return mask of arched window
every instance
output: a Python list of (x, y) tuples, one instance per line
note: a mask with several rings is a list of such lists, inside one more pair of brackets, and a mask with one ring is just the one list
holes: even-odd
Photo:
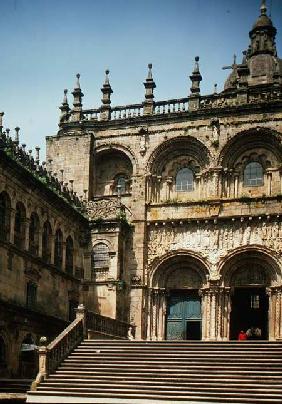
[(108, 269), (109, 267), (109, 250), (108, 246), (104, 243), (99, 243), (94, 246), (92, 254), (92, 269), (95, 270), (104, 269)]
[(50, 224), (47, 220), (44, 224), (43, 228), (42, 237), (42, 258), (46, 263), (50, 263), (51, 261), (51, 236), (52, 232)]
[(66, 240), (66, 272), (72, 275), (73, 273), (73, 254), (74, 250), (73, 245), (73, 241), (71, 237), (69, 236)]
[(30, 253), (34, 255), (38, 255), (39, 245), (39, 219), (37, 214), (33, 212), (30, 217), (29, 232), (29, 249)]
[(193, 191), (194, 187), (194, 176), (192, 170), (188, 168), (183, 168), (179, 170), (176, 176), (176, 191), (181, 192)]
[(24, 247), (25, 233), (25, 220), (26, 216), (25, 209), (24, 205), (20, 202), (19, 201), (16, 205), (15, 221), (14, 228), (14, 243), (18, 248), (22, 248)]
[(259, 186), (263, 185), (263, 177), (264, 173), (263, 172), (263, 168), (261, 164), (257, 162), (251, 162), (246, 165), (246, 166), (244, 170), (244, 185), (249, 186)]
[(116, 178), (115, 183), (115, 193), (118, 194), (125, 194), (127, 191), (127, 179), (124, 175), (120, 175)]
[(5, 241), (9, 240), (10, 226), (10, 199), (8, 195), (4, 192), (3, 191), (0, 195), (0, 238)]
[(63, 237), (62, 233), (60, 229), (59, 228), (56, 232), (55, 237), (55, 248), (54, 263), (56, 267), (61, 269), (62, 267), (63, 249)]

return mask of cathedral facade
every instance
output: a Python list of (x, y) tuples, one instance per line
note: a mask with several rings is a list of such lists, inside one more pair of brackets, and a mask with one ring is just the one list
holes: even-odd
[[(42, 283), (42, 307), (47, 307), (50, 299), (56, 302), (56, 310), (51, 315), (67, 322), (70, 305), (83, 302), (87, 309), (136, 325), (136, 338), (153, 340), (178, 339), (217, 341), (236, 339), (241, 330), (256, 329), (259, 339), (282, 340), (282, 60), (278, 58), (275, 43), (276, 31), (262, 1), (260, 15), (250, 31), (250, 44), (240, 64), (234, 61), (223, 91), (204, 96), (200, 94), (201, 75), (199, 58), (195, 57), (195, 67), (190, 77), (191, 85), (190, 94), (185, 98), (155, 102), (152, 65), (148, 65), (144, 101), (139, 104), (111, 107), (111, 89), (108, 70), (102, 89), (102, 106), (95, 109), (83, 109), (79, 74), (73, 93), (73, 107), (69, 106), (66, 89), (63, 100), (58, 133), (47, 138), (46, 166), (42, 167), (33, 162), (40, 184), (30, 178), (26, 185), (20, 179), (20, 169), (11, 171), (14, 177), (1, 182), (1, 223), (6, 238), (0, 246), (22, 256), (21, 275), (15, 278), (4, 268), (7, 295), (2, 297), (9, 300), (12, 283), (24, 278), (30, 282), (29, 303)], [(2, 267), (9, 266), (9, 252), (2, 253)], [(25, 152), (15, 149), (16, 159), (26, 159)], [(26, 193), (26, 198), (21, 201), (14, 188)], [(4, 135), (6, 155), (10, 136)], [(29, 253), (32, 246), (36, 251), (31, 260)], [(3, 166), (1, 175), (8, 177)], [(18, 238), (21, 245), (14, 247)], [(18, 185), (12, 186), (17, 177)]]
[[(263, 339), (282, 339), (281, 260), (282, 234), (281, 211), (282, 178), (281, 115), (282, 62), (277, 56), (275, 41), (276, 30), (267, 14), (266, 3), (262, 2), (260, 15), (251, 30), (249, 48), (243, 55), (242, 63), (234, 63), (223, 92), (204, 96), (200, 94), (201, 76), (198, 57), (195, 58), (195, 67), (190, 77), (192, 85), (188, 98), (163, 101), (154, 101), (155, 84), (150, 64), (145, 82), (145, 100), (140, 104), (117, 107), (111, 107), (112, 90), (107, 70), (102, 92), (102, 107), (95, 109), (83, 110), (79, 74), (73, 91), (74, 101), (71, 110), (65, 95), (61, 108), (60, 130), (56, 136), (47, 138), (47, 157), (52, 171), (64, 170), (66, 181), (72, 180), (74, 189), (86, 199), (90, 223), (92, 253), (85, 261), (85, 276), (82, 288), (85, 305), (110, 316), (128, 319), (136, 324), (139, 337), (151, 339), (179, 339), (227, 340), (236, 337), (240, 329), (258, 328)], [(124, 219), (124, 229), (117, 228), (113, 219), (119, 216)]]

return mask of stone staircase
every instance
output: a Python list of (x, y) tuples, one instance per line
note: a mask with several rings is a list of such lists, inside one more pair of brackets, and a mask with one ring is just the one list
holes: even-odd
[(28, 392), (27, 402), (46, 403), (85, 403), (172, 403), (180, 401), (188, 403), (282, 403), (282, 343), (272, 342), (205, 342), (171, 341), (154, 342), (150, 341), (84, 340), (45, 381), (39, 384), (36, 391)]
[(26, 393), (30, 388), (32, 381), (31, 379), (25, 379), (21, 378), (17, 379), (0, 378), (0, 403), (22, 403), (26, 401)]

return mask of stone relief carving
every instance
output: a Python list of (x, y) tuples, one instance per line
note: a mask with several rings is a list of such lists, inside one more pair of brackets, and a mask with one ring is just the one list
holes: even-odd
[(156, 227), (149, 229), (148, 240), (148, 264), (151, 264), (154, 259), (163, 255), (170, 251), (182, 249), (188, 249), (199, 253), (210, 262), (211, 272), (212, 277), (217, 277), (216, 268), (220, 258), (225, 256), (227, 252), (236, 248), (252, 244), (258, 244), (272, 249), (282, 255), (282, 222), (254, 222), (249, 220), (241, 222), (237, 221), (222, 225), (198, 224), (189, 224), (176, 227)]
[(94, 201), (89, 201), (86, 206), (87, 213), (89, 217), (90, 220), (96, 220), (101, 218), (104, 220), (115, 219), (118, 215), (120, 212), (122, 207), (120, 201), (118, 197), (114, 198), (101, 198), (93, 200)]

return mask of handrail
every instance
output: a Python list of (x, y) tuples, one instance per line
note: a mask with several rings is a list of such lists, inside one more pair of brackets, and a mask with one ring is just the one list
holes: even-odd
[(97, 313), (86, 311), (83, 305), (79, 305), (76, 311), (76, 319), (64, 329), (52, 342), (47, 345), (47, 340), (45, 336), (40, 339), (39, 356), (39, 371), (31, 386), (31, 390), (36, 390), (41, 381), (47, 379), (50, 373), (54, 372), (56, 369), (69, 354), (82, 342), (83, 338), (86, 338), (89, 330), (110, 336), (126, 339), (134, 339), (135, 333), (135, 326), (128, 324), (128, 323), (111, 318), (103, 316)]
[(76, 319), (63, 330), (50, 344), (46, 345), (47, 339), (45, 336), (40, 339), (39, 356), (39, 370), (37, 375), (31, 386), (31, 390), (36, 390), (41, 381), (47, 379), (49, 374), (55, 370), (59, 365), (84, 338), (84, 333), (85, 311), (84, 307), (78, 307), (76, 315)]
[(87, 329), (95, 331), (109, 336), (116, 337), (123, 339), (134, 339), (135, 335), (135, 326), (123, 321), (118, 320), (108, 317), (92, 312), (88, 311), (86, 315), (86, 325)]

